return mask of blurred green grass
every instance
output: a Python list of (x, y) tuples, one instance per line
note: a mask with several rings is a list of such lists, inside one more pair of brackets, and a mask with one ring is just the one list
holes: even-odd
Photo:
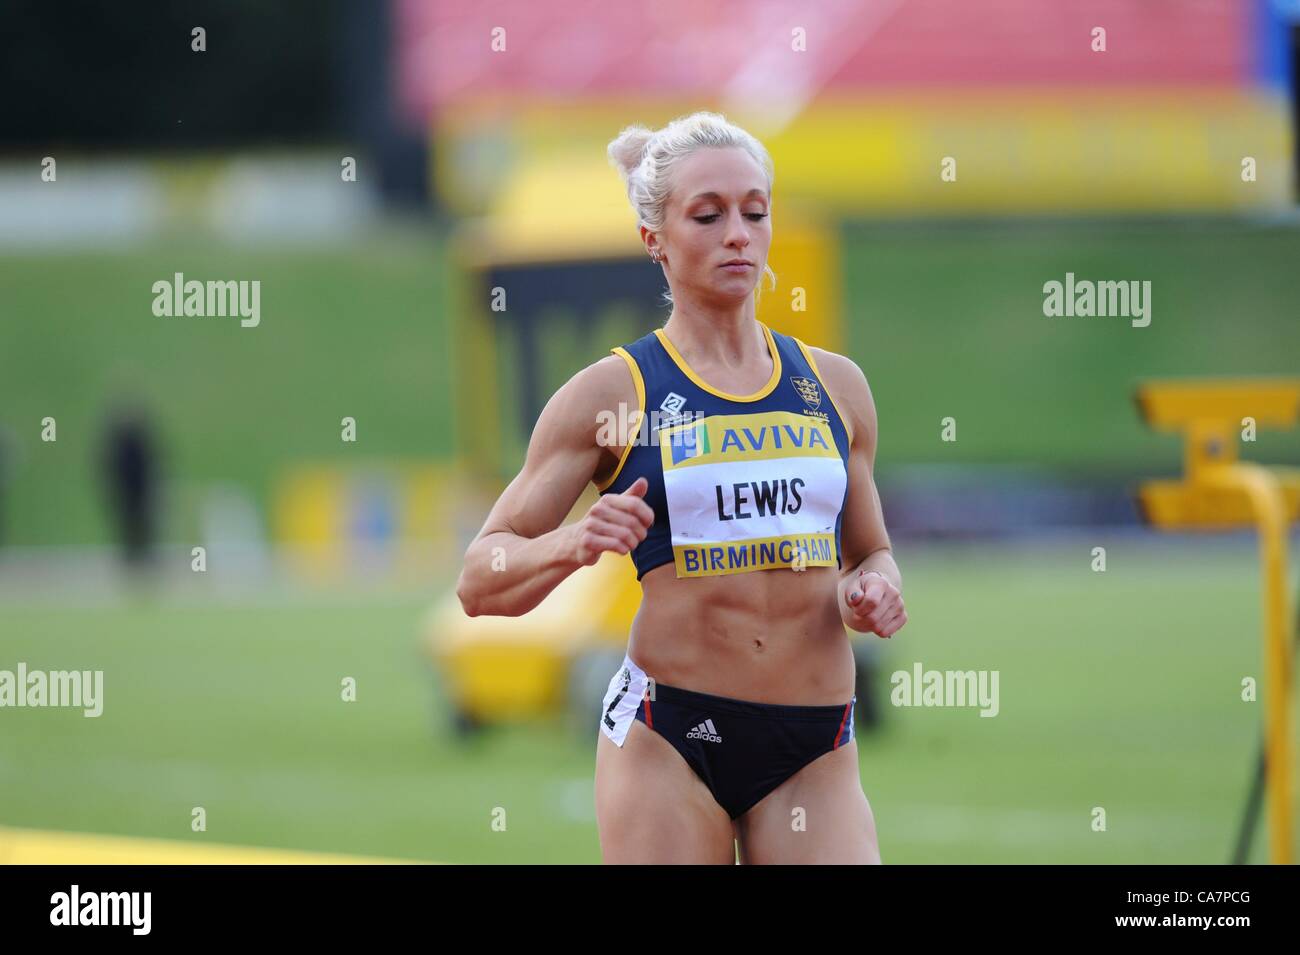
[[(91, 252), (0, 257), (0, 426), (16, 444), (19, 458), (1, 515), (6, 542), (31, 545), (102, 543), (109, 539), (94, 462), (102, 417), (115, 394), (134, 393), (157, 412), (171, 475), (181, 488), (226, 481), (248, 489), (262, 505), (278, 472), (305, 459), (439, 458), (452, 455), (452, 355), (447, 310), (447, 258), (437, 235), (381, 234), (360, 242), (308, 250), (233, 248), (200, 241)], [(1130, 398), (1137, 379), (1166, 375), (1299, 374), (1300, 230), (1229, 223), (888, 224), (846, 229), (844, 244), (846, 351), (862, 365), (873, 388), (881, 423), (880, 473), (907, 462), (1037, 464), (1072, 475), (1177, 469), (1177, 440), (1145, 431)], [(258, 328), (240, 328), (236, 319), (154, 317), (151, 284), (180, 270), (189, 278), (260, 279), (263, 320)], [(1153, 323), (1141, 330), (1118, 318), (1044, 318), (1041, 287), (1069, 271), (1080, 278), (1152, 281)], [(582, 335), (562, 322), (542, 340), (544, 388), (552, 389), (615, 342), (602, 339), (627, 316), (603, 316), (600, 333)], [(1262, 432), (1251, 458), (1296, 463), (1298, 435)], [(510, 379), (494, 383), (512, 423), (518, 419)], [(349, 414), (358, 420), (358, 444), (339, 441), (339, 420)], [(172, 539), (191, 539), (183, 508), (171, 509)], [(40, 420), (50, 414), (58, 420), (58, 443), (39, 441)], [(941, 418), (958, 419), (957, 443), (939, 441)], [(506, 458), (518, 461), (526, 435), (505, 435)]]
[[(1167, 376), (1300, 375), (1300, 229), (1190, 220), (1141, 223), (993, 223), (948, 227), (898, 224), (852, 228), (845, 241), (847, 352), (859, 362), (870, 382), (879, 415), (881, 467), (911, 461), (1041, 464), (1076, 473), (1179, 469), (1178, 439), (1146, 431), (1132, 400), (1137, 381)], [(1151, 324), (1141, 329), (1118, 317), (1044, 317), (1044, 283), (1065, 280), (1068, 271), (1078, 279), (1151, 281)], [(1300, 436), (1263, 431), (1248, 455), (1254, 460), (1300, 463)], [(949, 414), (957, 419), (957, 442), (939, 442), (940, 420)]]
[[(445, 456), (450, 449), (450, 361), (440, 297), (443, 264), (433, 238), (395, 234), (359, 244), (300, 250), (233, 248), (202, 243), (44, 256), (0, 257), (0, 298), (6, 314), (0, 325), (0, 422), (17, 442), (20, 460), (5, 512), (6, 538), (14, 543), (51, 545), (106, 541), (109, 535), (98, 480), (99, 434), (107, 411), (120, 396), (134, 397), (155, 415), (168, 473), (179, 485), (228, 482), (243, 486), (263, 503), (279, 468), (305, 459), (336, 460), (343, 456), (413, 458)], [(155, 317), (151, 285), (179, 271), (188, 279), (261, 280), (261, 322), (246, 329), (233, 317)], [(340, 420), (347, 415), (357, 419), (357, 444), (340, 442)], [(40, 442), (40, 422), (47, 414), (57, 420), (58, 442)]]
[[(0, 710), (0, 824), (459, 862), (596, 862), (599, 857), (592, 802), (596, 710), (581, 734), (556, 721), (496, 729), (466, 743), (452, 735), (435, 681), (418, 647), (421, 600), (368, 601), (335, 594), (328, 601), (241, 606), (202, 602), (53, 607), (12, 602), (0, 608), (0, 667), (104, 669), (105, 715), (91, 720), (72, 710)], [(1000, 671), (1000, 714), (991, 720), (970, 709), (887, 708), (881, 733), (859, 731), (860, 765), (887, 862), (1213, 863), (1226, 861), (1251, 770), (1262, 705), (1239, 699), (1243, 676), (1260, 679), (1259, 596), (1253, 545), (1239, 538), (1190, 538), (1182, 549), (1150, 538), (1099, 533), (1085, 539), (1005, 545), (905, 545), (899, 550), (911, 620), (904, 632), (884, 646), (884, 669), (985, 669)], [(1107, 547), (1108, 571), (1090, 571), (1091, 547)], [(189, 831), (193, 806), (207, 809), (207, 833)], [(340, 701), (340, 680), (357, 679), (357, 702)], [(1108, 831), (1091, 832), (1091, 811), (1106, 809)], [(506, 831), (490, 828), (495, 806), (506, 809)], [(1262, 832), (1254, 856), (1264, 859)]]

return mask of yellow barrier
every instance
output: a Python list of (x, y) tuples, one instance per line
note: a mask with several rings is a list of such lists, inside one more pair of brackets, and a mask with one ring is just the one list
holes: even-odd
[(1186, 474), (1182, 481), (1146, 481), (1139, 490), (1139, 501), (1146, 519), (1161, 529), (1221, 529), (1254, 523), (1259, 532), (1263, 588), (1266, 719), (1266, 775), (1272, 861), (1277, 864), (1292, 863), (1292, 822), (1290, 804), (1292, 781), (1290, 622), (1292, 618), (1287, 583), (1287, 529), (1300, 513), (1300, 469), (1269, 468), (1238, 460), (1237, 436), (1246, 419), (1253, 419), (1255, 426), (1294, 428), (1300, 415), (1300, 379), (1146, 383), (1139, 388), (1136, 399), (1145, 421), (1158, 430), (1184, 433)]
[(403, 860), (216, 844), (202, 844), (187, 842), (69, 832), (0, 828), (0, 864), (13, 865), (267, 865), (411, 864), (409, 860)]
[[(329, 582), (344, 578), (369, 560), (380, 560), (399, 578), (409, 580), (428, 575), (457, 556), (461, 534), (474, 530), (462, 526), (464, 512), (480, 506), (479, 491), (454, 463), (370, 459), (354, 465), (299, 463), (278, 474), (271, 498), (272, 537), (296, 572), (310, 581)], [(378, 528), (365, 527), (368, 506), (383, 526)]]

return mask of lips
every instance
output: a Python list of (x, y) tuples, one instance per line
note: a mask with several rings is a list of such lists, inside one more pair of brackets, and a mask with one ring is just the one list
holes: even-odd
[(739, 270), (745, 268), (752, 268), (752, 263), (746, 260), (737, 259), (722, 263), (720, 267)]

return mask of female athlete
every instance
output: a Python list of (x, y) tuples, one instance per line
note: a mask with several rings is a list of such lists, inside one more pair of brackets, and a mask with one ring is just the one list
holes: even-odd
[[(655, 131), (629, 126), (609, 146), (609, 156), (623, 174), (645, 248), (667, 280), (673, 310), (664, 325), (578, 372), (552, 396), (535, 425), (523, 468), (502, 494), (467, 553), (456, 591), (468, 615), (527, 613), (567, 576), (609, 551), (632, 556), (643, 591), (623, 665), (613, 677), (598, 716), (595, 797), (601, 851), (606, 863), (879, 863), (874, 817), (862, 789), (853, 726), (855, 667), (847, 629), (889, 638), (906, 623), (901, 587), (873, 478), (878, 423), (868, 382), (855, 362), (772, 330), (755, 317), (760, 275), (769, 274), (773, 173), (769, 154), (755, 138), (717, 114), (701, 111)], [(578, 522), (559, 526), (590, 481), (602, 495)], [(620, 406), (638, 411), (628, 434), (609, 435)]]

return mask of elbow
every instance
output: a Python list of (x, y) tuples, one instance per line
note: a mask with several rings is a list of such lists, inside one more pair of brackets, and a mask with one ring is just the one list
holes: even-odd
[(510, 582), (505, 580), (500, 572), (489, 571), (472, 551), (468, 552), (455, 588), (456, 596), (465, 615), (469, 617), (488, 616), (520, 616), (532, 608), (533, 604), (521, 605), (521, 596)]
[(462, 582), (457, 585), (456, 593), (463, 611), (468, 617), (489, 616), (497, 616), (512, 617), (521, 616), (531, 609), (531, 605), (525, 606), (510, 602), (499, 596), (494, 599), (489, 595), (480, 592)]
[(502, 599), (502, 595), (495, 595), (485, 592), (462, 574), (456, 588), (456, 594), (463, 611), (469, 617), (490, 616), (517, 616), (526, 611), (516, 608)]

